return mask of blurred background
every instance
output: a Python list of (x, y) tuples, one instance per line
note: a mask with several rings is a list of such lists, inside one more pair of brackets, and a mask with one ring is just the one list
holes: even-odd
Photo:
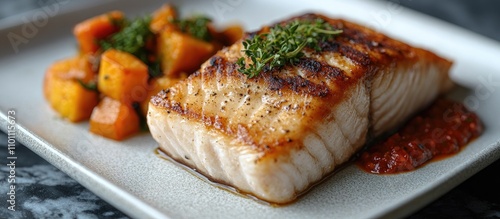
[(55, 0), (0, 0), (0, 19), (15, 15), (20, 13), (25, 12), (41, 7), (55, 3)]
[[(464, 27), (478, 33), (500, 41), (500, 1), (496, 0), (442, 0), (438, 1), (428, 0), (387, 0), (398, 4), (447, 21), (456, 25)], [(89, 2), (95, 2), (96, 0), (77, 1), (71, 0), (0, 0), (0, 20), (23, 12), (27, 12), (34, 9), (52, 4), (56, 2), (67, 2), (71, 4), (89, 4)]]
[[(0, 208), (0, 218), (126, 218), (128, 217), (74, 181), (25, 147), (19, 146), (16, 152), (26, 159), (20, 160), (18, 176), (25, 183), (18, 195), (18, 211), (14, 213), (8, 211), (5, 207)], [(409, 217), (410, 218), (500, 218), (500, 161), (497, 161), (445, 195)], [(490, 0), (478, 0), (474, 1), (466, 0), (389, 0), (391, 1), (460, 26), (500, 42), (500, 1)], [(0, 23), (22, 13), (27, 13), (31, 10), (58, 2), (66, 2), (76, 7), (98, 0), (84, 1), (56, 0), (0, 0)], [(7, 157), (5, 134), (0, 131), (0, 157)], [(2, 174), (0, 178), (0, 191), (3, 195), (6, 187), (6, 174)], [(2, 165), (1, 171), (6, 173), (8, 170)]]
[(494, 0), (477, 0), (473, 1), (467, 0), (442, 0), (438, 1), (428, 0), (388, 0), (395, 3), (399, 3), (404, 6), (415, 10), (449, 22), (494, 39), (500, 42), (500, 1)]

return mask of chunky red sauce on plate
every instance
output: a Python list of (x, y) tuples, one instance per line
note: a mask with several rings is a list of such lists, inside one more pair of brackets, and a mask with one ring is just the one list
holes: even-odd
[(375, 144), (361, 154), (357, 162), (359, 167), (370, 173), (389, 174), (410, 171), (418, 167), (435, 158), (457, 153), (465, 145), (481, 134), (483, 127), (477, 115), (467, 110), (463, 104), (444, 99), (439, 99), (435, 103), (412, 119), (396, 133), (384, 140)]

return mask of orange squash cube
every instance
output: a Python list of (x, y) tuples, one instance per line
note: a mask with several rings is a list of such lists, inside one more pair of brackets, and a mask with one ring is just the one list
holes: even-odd
[(172, 86), (181, 80), (186, 78), (187, 74), (186, 73), (182, 73), (179, 78), (175, 78), (168, 76), (165, 75), (161, 77), (152, 79), (149, 87), (148, 94), (146, 99), (140, 103), (140, 107), (141, 113), (143, 116), (147, 116), (148, 108), (151, 97), (155, 95), (160, 92), (160, 91), (168, 88)]
[(79, 45), (81, 53), (86, 54), (94, 54), (100, 48), (97, 42), (118, 31), (120, 27), (117, 25), (117, 21), (124, 19), (124, 14), (119, 11), (113, 11), (108, 13), (91, 18), (84, 21), (76, 25), (73, 31)]
[(146, 98), (148, 86), (148, 67), (140, 60), (133, 55), (128, 53), (112, 49), (110, 49), (102, 54), (100, 67), (98, 75), (98, 90), (105, 95), (124, 103), (141, 102)]
[(177, 13), (175, 9), (172, 5), (168, 4), (164, 4), (161, 8), (158, 9), (153, 13), (152, 18), (150, 25), (150, 30), (154, 33), (158, 33), (162, 30), (168, 25), (172, 23), (170, 22), (177, 17)]
[(223, 37), (223, 42), (227, 45), (231, 45), (235, 43), (236, 41), (240, 40), (243, 36), (244, 31), (242, 27), (239, 25), (233, 25), (228, 27), (221, 32), (221, 34)]
[(132, 106), (128, 104), (123, 103), (108, 97), (104, 97), (101, 101), (94, 109), (91, 116), (90, 121), (90, 131), (96, 134), (109, 138), (116, 140), (122, 140), (140, 131), (140, 121), (138, 116)]
[(217, 51), (217, 47), (213, 44), (195, 38), (187, 34), (177, 31), (172, 28), (166, 28), (160, 32), (158, 40), (158, 53), (163, 73), (172, 77), (178, 77), (181, 72), (191, 73), (199, 69), (201, 64), (213, 55)]
[(86, 88), (80, 83), (89, 83), (94, 80), (96, 75), (92, 72), (90, 64), (85, 56), (78, 56), (75, 57), (56, 62), (49, 67), (45, 75), (43, 88), (45, 97), (53, 109), (59, 113), (62, 117), (67, 119), (72, 122), (78, 122), (89, 118), (94, 107), (97, 105), (99, 96), (97, 92)]

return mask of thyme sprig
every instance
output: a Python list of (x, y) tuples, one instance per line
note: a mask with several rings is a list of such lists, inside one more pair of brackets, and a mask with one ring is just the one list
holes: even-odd
[(251, 62), (246, 62), (244, 57), (239, 58), (237, 62), (240, 72), (247, 75), (250, 78), (257, 76), (267, 65), (269, 69), (283, 66), (287, 64), (296, 64), (304, 54), (302, 51), (305, 46), (320, 51), (318, 44), (322, 41), (326, 41), (343, 32), (340, 30), (336, 30), (329, 24), (322, 19), (317, 19), (313, 20), (294, 20), (284, 25), (277, 25), (271, 28), (269, 32), (256, 35), (252, 38), (243, 41), (243, 51), (245, 56), (249, 58)]

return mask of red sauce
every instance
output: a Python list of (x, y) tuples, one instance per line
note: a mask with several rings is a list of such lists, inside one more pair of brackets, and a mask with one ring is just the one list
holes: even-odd
[(431, 106), (419, 114), (411, 120), (396, 133), (384, 140), (375, 144), (361, 154), (357, 162), (359, 166), (367, 172), (383, 174), (399, 173), (413, 170), (416, 168), (437, 157), (454, 154), (460, 151), (461, 147), (465, 145), (481, 134), (483, 127), (477, 115), (469, 111), (460, 103), (444, 99), (439, 99)]

